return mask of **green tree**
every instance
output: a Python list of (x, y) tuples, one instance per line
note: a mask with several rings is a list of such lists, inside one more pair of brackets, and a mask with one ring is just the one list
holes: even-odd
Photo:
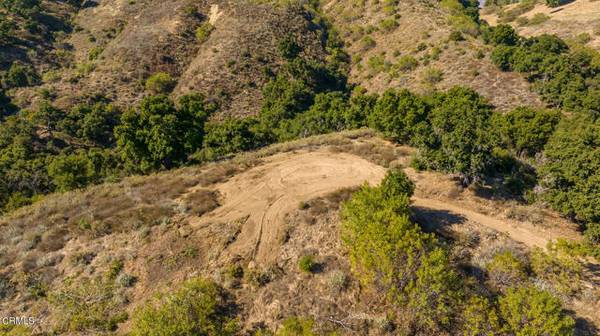
[(115, 143), (114, 132), (114, 128), (119, 124), (119, 119), (120, 111), (111, 105), (99, 102), (92, 105), (86, 104), (81, 104), (76, 106), (71, 109), (64, 119), (60, 120), (58, 128), (72, 136), (77, 137), (91, 143), (106, 147), (111, 146)]
[(227, 119), (221, 122), (214, 122), (206, 124), (206, 134), (204, 138), (203, 147), (198, 156), (201, 160), (212, 160), (225, 155), (256, 148), (265, 142), (259, 131), (259, 124), (258, 120), (254, 118), (235, 119)]
[(433, 97), (433, 108), (429, 115), (432, 129), (432, 134), (421, 148), (420, 160), (426, 167), (447, 172), (460, 174), (465, 185), (481, 179), (485, 173), (494, 163), (492, 152), (494, 140), (492, 134), (490, 117), (492, 113), (490, 107), (484, 98), (471, 89), (460, 87), (455, 87), (442, 94), (438, 94)]
[(144, 305), (135, 312), (133, 317), (132, 336), (194, 336), (198, 335), (217, 336), (235, 335), (238, 330), (237, 324), (233, 314), (233, 304), (224, 290), (213, 282), (202, 279), (196, 278), (186, 282), (173, 293), (164, 294)]
[(540, 178), (541, 184), (545, 191), (542, 197), (552, 205), (552, 207), (564, 214), (584, 222), (600, 222), (600, 119), (595, 121), (585, 116), (565, 118), (560, 124), (546, 146), (544, 152), (545, 158), (538, 171)]
[(373, 112), (369, 117), (369, 126), (381, 131), (388, 137), (400, 142), (407, 142), (414, 143), (414, 137), (418, 136), (417, 134), (427, 128), (428, 105), (422, 99), (405, 89), (399, 91), (387, 90), (378, 100), (374, 107)]
[(130, 170), (145, 172), (160, 169), (168, 169), (179, 165), (186, 161), (188, 156), (200, 148), (203, 136), (203, 126), (208, 116), (209, 109), (206, 109), (203, 100), (197, 96), (193, 98), (182, 98), (181, 106), (178, 110), (175, 105), (167, 96), (160, 95), (146, 98), (142, 102), (138, 110), (130, 110), (124, 113), (121, 118), (121, 124), (115, 128), (115, 135), (119, 151), (124, 161), (128, 165)]
[(549, 293), (530, 286), (525, 287), (509, 289), (506, 294), (500, 297), (499, 301), (501, 316), (505, 324), (505, 332), (517, 336), (558, 336), (573, 335), (574, 331), (575, 321), (564, 313), (559, 299), (554, 297)]
[(418, 322), (420, 328), (432, 330), (449, 325), (453, 312), (452, 308), (460, 299), (460, 292), (456, 289), (459, 280), (456, 274), (450, 267), (446, 251), (439, 246), (434, 236), (422, 232), (418, 226), (408, 220), (409, 199), (414, 187), (400, 170), (389, 172), (381, 187), (364, 186), (342, 205), (342, 241), (349, 250), (349, 257), (355, 274), (363, 284), (375, 286), (376, 290), (386, 294), (392, 303), (402, 306), (408, 306)]
[(512, 46), (516, 45), (519, 41), (519, 37), (517, 33), (511, 25), (505, 24), (500, 24), (492, 29), (488, 37), (489, 41), (490, 42), (495, 45), (501, 45)]
[(527, 107), (520, 107), (506, 114), (499, 115), (496, 125), (496, 129), (500, 135), (501, 140), (506, 147), (512, 150), (518, 155), (525, 155), (532, 156), (542, 151), (549, 138), (553, 133), (561, 117), (560, 112), (551, 110), (544, 110)]

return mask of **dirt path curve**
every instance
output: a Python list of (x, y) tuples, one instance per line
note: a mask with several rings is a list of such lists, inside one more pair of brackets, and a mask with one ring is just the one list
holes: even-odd
[[(210, 223), (227, 223), (248, 217), (237, 238), (228, 248), (229, 255), (247, 257), (261, 263), (272, 261), (276, 259), (280, 243), (280, 238), (286, 227), (285, 216), (297, 208), (302, 201), (307, 201), (342, 188), (356, 186), (366, 182), (377, 185), (384, 176), (386, 169), (357, 156), (344, 153), (334, 153), (325, 151), (291, 152), (278, 154), (265, 159), (264, 164), (237, 175), (216, 187), (222, 196), (221, 206), (210, 213), (200, 218), (193, 219), (190, 224), (197, 227)], [(523, 222), (499, 218), (477, 212), (448, 198), (435, 198), (424, 196), (417, 184), (416, 195), (413, 199), (413, 207), (425, 214), (424, 219), (429, 222), (441, 223), (450, 218), (460, 218), (457, 223), (468, 222), (484, 226), (506, 234), (514, 240), (522, 243), (529, 247), (545, 247), (549, 241), (561, 237), (561, 233)], [(410, 175), (414, 173), (407, 171)]]
[(260, 263), (268, 262), (276, 259), (280, 243), (280, 238), (285, 226), (285, 215), (297, 208), (302, 201), (307, 201), (345, 187), (353, 187), (366, 182), (377, 184), (385, 174), (385, 169), (356, 156), (342, 153), (318, 152), (278, 154), (266, 159), (264, 164), (237, 175), (216, 188), (223, 197), (222, 206), (211, 213), (190, 224), (198, 226), (208, 222), (225, 222), (234, 221), (245, 216), (249, 216), (235, 242), (230, 245), (228, 251), (230, 255), (248, 256)]
[(443, 211), (450, 215), (459, 216), (467, 221), (471, 221), (509, 235), (511, 239), (524, 244), (529, 247), (538, 247), (545, 248), (548, 242), (553, 239), (559, 238), (560, 236), (551, 232), (543, 232), (539, 229), (521, 222), (512, 221), (504, 219), (499, 219), (467, 209), (458, 205), (454, 205), (446, 201), (426, 198), (412, 197), (412, 206), (434, 210)]

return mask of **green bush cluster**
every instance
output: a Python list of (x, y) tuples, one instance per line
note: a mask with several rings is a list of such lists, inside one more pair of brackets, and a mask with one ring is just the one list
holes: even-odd
[(571, 48), (561, 39), (553, 35), (544, 35), (528, 38), (520, 38), (509, 25), (499, 25), (491, 30), (486, 36), (488, 41), (496, 45), (491, 57), (493, 62), (501, 69), (505, 71), (515, 71), (527, 74), (528, 80), (533, 83), (535, 90), (540, 93), (544, 100), (553, 107), (562, 108), (572, 111), (583, 111), (597, 116), (600, 112), (600, 92), (598, 88), (600, 81), (600, 54), (594, 50), (583, 48)]
[(227, 293), (220, 286), (213, 282), (199, 278), (195, 278), (187, 281), (178, 289), (173, 292), (160, 295), (136, 310), (133, 316), (131, 336), (193, 336), (197, 335), (216, 336), (236, 335), (239, 329), (237, 323), (234, 304), (229, 298)]
[(408, 219), (409, 200), (415, 187), (401, 170), (391, 170), (379, 187), (363, 186), (352, 198), (342, 206), (342, 241), (349, 251), (349, 257), (355, 274), (365, 285), (373, 285), (379, 291), (384, 292), (393, 304), (408, 305), (421, 326), (432, 330), (450, 325), (452, 318), (452, 308), (460, 298), (461, 294), (458, 288), (458, 275), (450, 268), (447, 252), (437, 241), (433, 235), (424, 233)]
[[(595, 223), (600, 223), (600, 119), (595, 120), (588, 116), (581, 115), (564, 119), (558, 126), (557, 130), (550, 138), (545, 148), (544, 153), (545, 158), (538, 171), (541, 186), (545, 189), (541, 197), (558, 211), (583, 223), (590, 231), (589, 237), (594, 237)], [(593, 238), (589, 241), (598, 244), (597, 239)]]
[[(413, 315), (413, 330), (420, 330), (429, 334), (451, 330), (467, 335), (571, 335), (574, 330), (574, 320), (566, 314), (557, 298), (528, 284), (528, 266), (508, 252), (497, 254), (487, 266), (489, 276), (502, 291), (496, 293), (481, 289), (475, 289), (460, 277), (449, 259), (447, 249), (431, 234), (424, 233), (419, 226), (409, 221), (409, 199), (414, 190), (414, 185), (401, 170), (391, 170), (380, 185), (376, 187), (364, 186), (342, 205), (342, 241), (347, 248), (354, 275), (365, 285), (384, 295), (392, 305)], [(543, 261), (532, 263), (537, 276), (548, 279), (561, 274), (554, 267), (555, 257), (547, 256)], [(483, 297), (480, 293), (487, 291), (488, 295)]]

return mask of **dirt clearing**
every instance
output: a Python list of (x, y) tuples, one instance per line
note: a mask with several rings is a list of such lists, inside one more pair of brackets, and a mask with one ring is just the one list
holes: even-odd
[(229, 248), (230, 255), (248, 256), (260, 263), (266, 263), (277, 258), (280, 243), (278, 239), (282, 233), (285, 215), (298, 208), (301, 202), (325, 195), (338, 189), (356, 186), (364, 183), (377, 184), (385, 174), (385, 169), (356, 156), (343, 153), (323, 152), (290, 153), (278, 154), (267, 159), (265, 164), (235, 176), (225, 183), (219, 185), (217, 189), (224, 199), (221, 206), (207, 216), (192, 222), (192, 226), (199, 226), (211, 222), (231, 222), (248, 216), (237, 239)]
[[(192, 227), (199, 228), (216, 223), (229, 223), (245, 219), (239, 234), (226, 251), (230, 257), (240, 257), (261, 264), (266, 264), (277, 260), (280, 244), (280, 238), (284, 232), (286, 215), (299, 208), (303, 202), (319, 197), (340, 189), (358, 186), (366, 182), (372, 185), (378, 184), (385, 175), (386, 169), (357, 156), (346, 153), (334, 153), (322, 149), (310, 152), (304, 151), (282, 153), (266, 158), (263, 164), (235, 176), (223, 183), (216, 186), (216, 190), (221, 196), (220, 207), (200, 218), (196, 217), (189, 220)], [(550, 225), (539, 225), (502, 216), (507, 210), (504, 204), (483, 212), (478, 200), (463, 193), (459, 195), (448, 193), (437, 194), (431, 191), (433, 185), (447, 190), (452, 183), (449, 177), (445, 182), (442, 175), (428, 172), (418, 173), (411, 169), (407, 169), (407, 173), (417, 184), (416, 195), (413, 199), (413, 208), (418, 217), (431, 224), (432, 228), (439, 229), (442, 224), (453, 230), (457, 228), (452, 225), (470, 224), (479, 227), (485, 227), (504, 234), (513, 240), (528, 247), (545, 247), (549, 241), (562, 237), (574, 239), (578, 239), (578, 234), (573, 231), (565, 233), (565, 228), (554, 228)]]

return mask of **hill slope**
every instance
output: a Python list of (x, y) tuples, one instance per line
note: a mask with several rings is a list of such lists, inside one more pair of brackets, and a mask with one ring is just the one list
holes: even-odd
[[(338, 0), (324, 1), (323, 10), (333, 21), (347, 44), (347, 49), (353, 60), (350, 80), (372, 91), (380, 93), (389, 88), (404, 87), (423, 93), (435, 89), (445, 89), (457, 85), (465, 85), (473, 88), (490, 100), (492, 104), (504, 110), (521, 105), (541, 105), (539, 98), (530, 91), (528, 83), (518, 74), (501, 72), (489, 60), (489, 47), (465, 33), (452, 40), (450, 34), (457, 31), (454, 24), (463, 24), (464, 18), (459, 19), (448, 9), (440, 8), (439, 2), (423, 1), (364, 1), (355, 6), (356, 1)], [(469, 32), (468, 24), (463, 29)]]
[[(386, 307), (374, 293), (364, 291), (353, 276), (340, 239), (338, 207), (363, 182), (378, 183), (385, 173), (385, 166), (407, 163), (412, 152), (410, 148), (393, 146), (367, 133), (360, 131), (318, 137), (276, 146), (226, 162), (188, 168), (147, 177), (136, 177), (82, 191), (50, 196), (45, 200), (3, 219), (0, 226), (7, 234), (2, 237), (2, 311), (17, 315), (32, 315), (45, 320), (38, 328), (68, 330), (74, 321), (71, 308), (57, 299), (64, 295), (81, 295), (92, 303), (96, 294), (69, 285), (69, 278), (82, 285), (96, 277), (116, 272), (118, 286), (110, 288), (110, 310), (104, 320), (124, 310), (131, 313), (155, 292), (169, 290), (189, 277), (204, 276), (222, 283), (234, 295), (243, 331), (263, 327), (276, 329), (284, 318), (295, 315), (312, 317), (320, 330), (338, 329), (342, 320), (355, 332), (378, 334), (378, 321), (385, 318)], [(417, 173), (409, 168), (408, 173), (418, 186), (412, 215), (423, 225), (453, 240), (457, 256), (484, 265), (496, 252), (508, 250), (527, 253), (527, 248), (556, 237), (578, 237), (571, 224), (546, 211), (477, 197), (473, 190), (461, 189), (453, 179), (436, 173)], [(566, 301), (583, 317), (598, 321), (597, 311), (589, 310), (597, 296), (574, 296)], [(312, 276), (297, 269), (299, 258), (314, 254), (320, 269)], [(245, 275), (243, 279), (232, 273), (232, 267), (241, 267)], [(127, 321), (118, 328), (124, 332), (131, 326)], [(336, 283), (341, 275), (344, 284)]]
[[(549, 7), (541, 3), (536, 4), (517, 17), (512, 19), (510, 24), (514, 26), (520, 34), (527, 37), (540, 35), (545, 33), (550, 34), (555, 34), (564, 39), (583, 39), (581, 42), (592, 48), (600, 50), (600, 7), (594, 0), (575, 0), (556, 8)], [(502, 17), (498, 11), (493, 9), (485, 9), (481, 18), (487, 21), (493, 26), (503, 21)], [(512, 4), (502, 8), (502, 12), (509, 13), (518, 9), (518, 4)]]
[[(80, 9), (73, 19), (75, 28), (54, 44), (54, 53), (61, 56), (54, 62), (37, 66), (39, 72), (46, 74), (42, 87), (57, 98), (56, 105), (66, 107), (93, 97), (102, 96), (123, 107), (135, 106), (143, 96), (149, 94), (144, 89), (144, 81), (155, 72), (167, 72), (178, 82), (173, 94), (175, 98), (191, 91), (199, 92), (221, 104), (222, 115), (254, 115), (261, 106), (262, 88), (270, 79), (269, 74), (275, 72), (283, 62), (278, 49), (280, 42), (288, 36), (294, 36), (308, 59), (323, 59), (326, 53), (320, 41), (323, 28), (312, 22), (310, 14), (300, 6), (278, 7), (268, 4), (261, 5), (250, 1), (199, 1), (191, 3), (183, 0), (165, 2), (148, 0), (142, 1), (102, 0)], [(21, 89), (15, 102), (26, 107), (39, 96), (40, 88)], [(195, 31), (203, 26), (208, 28), (205, 36), (197, 37)]]

